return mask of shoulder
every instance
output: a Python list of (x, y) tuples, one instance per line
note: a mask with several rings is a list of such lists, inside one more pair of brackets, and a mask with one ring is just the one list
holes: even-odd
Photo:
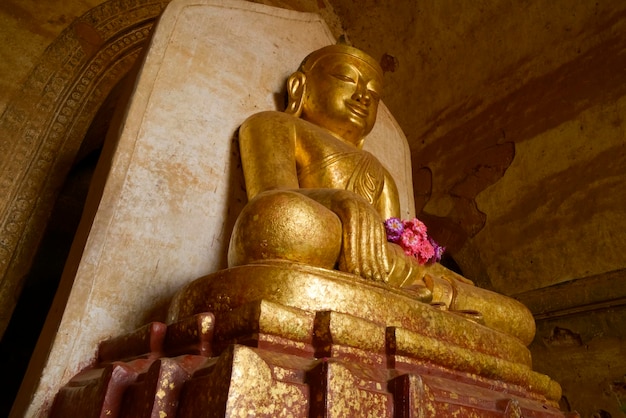
[(289, 114), (283, 112), (277, 111), (261, 111), (263, 112), (256, 113), (250, 116), (242, 123), (242, 127), (251, 126), (255, 126), (260, 124), (277, 123), (283, 123), (288, 122), (297, 123), (299, 119)]
[(249, 116), (241, 125), (239, 131), (240, 139), (246, 140), (250, 139), (261, 140), (265, 138), (273, 140), (287, 139), (296, 141), (297, 142), (306, 141), (311, 137), (318, 137), (324, 134), (319, 131), (322, 129), (306, 121), (290, 114), (278, 111), (264, 111)]
[(276, 111), (264, 111), (249, 116), (241, 125), (239, 129), (239, 137), (240, 143), (259, 142), (289, 140), (294, 137), (293, 132), (295, 127), (298, 123), (298, 119), (291, 115)]

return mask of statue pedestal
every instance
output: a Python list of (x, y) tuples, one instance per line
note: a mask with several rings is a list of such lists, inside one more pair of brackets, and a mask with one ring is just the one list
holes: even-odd
[(78, 375), (58, 393), (51, 416), (79, 416), (95, 409), (110, 417), (166, 416), (187, 417), (260, 416), (269, 417), (361, 417), (486, 416), (501, 417), (563, 417), (557, 406), (561, 394), (559, 385), (548, 377), (531, 371), (529, 351), (518, 339), (469, 320), (462, 316), (413, 300), (402, 292), (359, 280), (351, 275), (304, 266), (277, 263), (245, 266), (220, 271), (192, 282), (176, 294), (170, 310), (171, 324), (153, 323), (131, 334), (103, 342), (99, 350), (99, 366)]

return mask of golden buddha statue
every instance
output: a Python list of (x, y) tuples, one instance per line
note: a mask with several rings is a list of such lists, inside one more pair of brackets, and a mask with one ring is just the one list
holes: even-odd
[[(231, 239), (229, 254), (229, 266), (239, 265), (271, 259), (282, 259), (332, 269), (337, 265), (339, 270), (355, 274), (367, 279), (400, 285), (408, 278), (398, 276), (401, 270), (392, 268), (404, 258), (401, 251), (395, 251), (392, 244), (387, 242), (383, 221), (400, 213), (398, 194), (392, 177), (373, 155), (361, 149), (365, 137), (373, 128), (382, 91), (382, 71), (374, 60), (359, 50), (343, 45), (334, 45), (317, 51), (307, 57), (297, 72), (290, 76), (288, 83), (289, 103), (286, 112), (268, 111), (251, 116), (241, 127), (239, 140), (249, 203), (240, 216)], [(431, 292), (425, 287), (419, 298), (428, 299)]]
[(535, 334), (532, 314), (517, 301), (476, 287), (468, 280), (436, 263), (423, 264), (389, 240), (383, 221), (400, 217), (399, 195), (393, 177), (374, 156), (360, 148), (373, 127), (382, 90), (382, 71), (373, 59), (357, 49), (337, 44), (311, 53), (288, 81), (289, 102), (286, 112), (268, 111), (253, 115), (242, 124), (239, 135), (242, 164), (249, 201), (236, 220), (228, 253), (229, 267), (190, 281), (173, 296), (166, 323), (153, 323), (134, 332), (99, 344), (97, 369), (80, 374), (58, 393), (52, 416), (66, 416), (81, 410), (135, 416), (140, 411), (185, 417), (258, 415), (263, 416), (413, 416), (434, 415), (559, 417), (560, 386), (545, 375), (533, 372), (528, 344)]
[(534, 333), (534, 323), (529, 312), (514, 300), (476, 287), (468, 280), (438, 264), (422, 265), (414, 258), (406, 255), (400, 246), (387, 241), (384, 220), (400, 215), (398, 192), (393, 178), (375, 157), (362, 149), (365, 137), (373, 129), (383, 86), (382, 70), (376, 61), (360, 50), (346, 45), (331, 45), (311, 53), (287, 82), (288, 104), (285, 112), (267, 111), (250, 116), (241, 126), (239, 137), (242, 163), (249, 202), (238, 218), (231, 239), (228, 257), (230, 267), (276, 260), (284, 260), (353, 274), (365, 279), (401, 288), (418, 300), (435, 304), (514, 335), (519, 335), (521, 323), (524, 335), (521, 339), (528, 343)]

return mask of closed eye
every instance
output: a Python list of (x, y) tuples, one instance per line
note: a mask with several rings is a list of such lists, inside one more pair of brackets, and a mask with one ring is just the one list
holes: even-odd
[(357, 82), (352, 78), (344, 74), (332, 74), (333, 76), (334, 77), (342, 81), (353, 83)]

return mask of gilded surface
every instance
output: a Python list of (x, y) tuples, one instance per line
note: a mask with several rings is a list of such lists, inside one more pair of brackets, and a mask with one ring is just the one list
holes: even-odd
[[(252, 116), (240, 128), (241, 153), (249, 201), (236, 223), (229, 251), (230, 268), (196, 280), (182, 289), (171, 302), (165, 346), (177, 353), (185, 351), (213, 357), (209, 362), (186, 375), (177, 416), (186, 417), (258, 416), (269, 417), (307, 416), (371, 417), (456, 415), (475, 418), (491, 410), (498, 416), (517, 416), (523, 412), (519, 399), (528, 399), (523, 408), (538, 411), (538, 403), (546, 410), (536, 416), (555, 416), (560, 387), (546, 376), (532, 372), (526, 343), (534, 332), (522, 306), (507, 298), (475, 287), (471, 282), (438, 265), (423, 267), (386, 240), (383, 219), (399, 215), (398, 193), (391, 177), (372, 155), (361, 151), (362, 141), (373, 125), (382, 86), (379, 66), (362, 53), (346, 46), (331, 46), (311, 54), (288, 82), (290, 102), (286, 113), (266, 112)], [(180, 387), (165, 368), (155, 382), (153, 411), (163, 412), (177, 401), (170, 395)], [(183, 372), (175, 359), (172, 370)], [(206, 351), (196, 349), (208, 343)]]
[[(301, 351), (298, 355), (317, 357), (304, 367), (310, 392), (310, 416), (363, 416), (382, 417), (403, 412), (407, 416), (435, 416), (438, 412), (480, 417), (494, 388), (540, 399), (551, 405), (560, 397), (560, 387), (546, 376), (533, 372), (527, 345), (534, 335), (534, 323), (528, 311), (516, 301), (476, 287), (470, 281), (437, 264), (423, 267), (386, 239), (382, 221), (399, 213), (398, 195), (393, 179), (374, 156), (361, 150), (365, 136), (372, 129), (383, 85), (379, 64), (358, 50), (341, 45), (326, 47), (309, 55), (288, 81), (289, 104), (285, 112), (264, 112), (251, 116), (240, 128), (240, 150), (249, 201), (236, 222), (228, 253), (230, 268), (193, 281), (179, 292), (170, 305), (169, 323), (203, 311), (213, 312), (222, 344), (241, 342), (278, 351), (295, 347), (287, 341), (313, 346), (314, 352)], [(300, 387), (282, 383), (279, 376), (301, 376), (261, 360), (263, 351), (235, 349), (240, 362), (234, 360), (228, 404), (234, 415), (245, 414), (243, 405), (254, 405), (255, 414), (280, 416), (284, 396), (300, 403)], [(441, 378), (431, 378), (432, 389), (417, 376), (401, 371), (441, 373)], [(250, 381), (240, 380), (239, 369), (245, 369)], [(261, 383), (265, 396), (255, 396)]]
[[(286, 262), (276, 262), (271, 264), (242, 266), (220, 271), (190, 283), (175, 296), (170, 307), (168, 322), (174, 322), (200, 312), (214, 312), (217, 318), (224, 316), (241, 305), (263, 299), (309, 312), (326, 311), (340, 312), (387, 326), (401, 327), (441, 341), (530, 366), (530, 353), (520, 339), (472, 322), (459, 315), (455, 315), (416, 301), (399, 290), (371, 281), (355, 278), (350, 274)], [(225, 299), (231, 302), (224, 304)]]
[(274, 378), (271, 367), (259, 354), (247, 347), (237, 346), (234, 350), (232, 369), (232, 377), (230, 381), (229, 394), (225, 415), (235, 417), (259, 416), (268, 417), (281, 417), (304, 416), (307, 410), (307, 389), (303, 386), (295, 385)]
[(382, 72), (376, 61), (354, 48), (338, 45), (324, 48), (311, 54), (288, 80), (289, 105), (286, 112), (263, 112), (249, 118), (240, 128), (240, 150), (249, 202), (235, 225), (229, 252), (229, 265), (238, 265), (270, 259), (283, 259), (331, 269), (338, 263), (340, 270), (378, 281), (388, 281), (395, 252), (388, 252), (383, 220), (392, 216), (400, 217), (398, 192), (391, 176), (371, 154), (361, 150), (364, 138), (373, 128), (382, 91)]
[(379, 383), (353, 365), (334, 362), (329, 362), (327, 370), (327, 405), (326, 409), (328, 416), (345, 417), (382, 417), (391, 416), (393, 411), (391, 395), (384, 390)]
[(511, 383), (525, 387), (529, 387), (553, 400), (560, 399), (561, 387), (547, 376), (532, 371), (529, 365), (520, 364), (508, 361), (504, 359), (478, 352), (469, 350), (465, 348), (451, 345), (439, 340), (425, 337), (417, 333), (397, 328), (394, 332), (396, 354), (413, 358), (426, 359), (453, 369)]
[(366, 136), (373, 128), (382, 91), (382, 70), (372, 58), (357, 49), (343, 45), (334, 45), (312, 52), (286, 82), (289, 101), (285, 112), (268, 111), (253, 115), (242, 124), (239, 135), (242, 164), (249, 201), (237, 219), (230, 242), (228, 260), (231, 267), (278, 260), (300, 263), (329, 270), (336, 269), (370, 281), (407, 289), (407, 294), (420, 301), (437, 303), (495, 329), (514, 335), (527, 344), (532, 340), (535, 331), (533, 319), (528, 310), (516, 301), (475, 287), (467, 280), (438, 265), (422, 266), (412, 257), (406, 255), (398, 245), (387, 242), (383, 221), (391, 217), (401, 217), (398, 192), (393, 178), (374, 156), (361, 149)]
[[(244, 305), (266, 306), (277, 312), (281, 312), (280, 303), (289, 306), (290, 315), (302, 311), (317, 312), (312, 337), (317, 353), (322, 356), (357, 359), (359, 363), (381, 366), (382, 362), (376, 359), (384, 343), (383, 355), (400, 363), (424, 362), (487, 379), (494, 379), (532, 391), (553, 400), (559, 399), (561, 390), (559, 385), (546, 376), (532, 371), (529, 351), (517, 338), (495, 331), (462, 316), (447, 312), (409, 298), (400, 291), (392, 291), (365, 280), (356, 282), (346, 274), (335, 272), (335, 277), (329, 278), (320, 269), (304, 266), (290, 273), (287, 262), (271, 266), (256, 265), (237, 267), (208, 276), (190, 284), (178, 294), (172, 306), (171, 320), (191, 314), (193, 309), (212, 311), (211, 300), (213, 295), (231, 294), (231, 300), (237, 300)], [(233, 304), (230, 308), (216, 314), (217, 328), (230, 329), (228, 335), (232, 341), (237, 341), (237, 332), (246, 336), (261, 329), (258, 316), (251, 316)], [(267, 332), (273, 335), (302, 338), (302, 334), (294, 334), (288, 323), (283, 327), (276, 325), (267, 327)], [(273, 303), (257, 303), (261, 299), (267, 299)], [(298, 314), (302, 319), (307, 317), (303, 312)], [(369, 359), (363, 359), (365, 352)]]
[(364, 319), (342, 313), (329, 311), (327, 312), (319, 312), (317, 316), (320, 320), (316, 321), (315, 334), (321, 341), (326, 341), (326, 345), (335, 344), (363, 349), (372, 353), (384, 353), (385, 349), (385, 327)]
[(311, 343), (311, 333), (313, 328), (314, 314), (309, 312), (274, 303), (267, 300), (261, 300), (244, 304), (240, 307), (224, 314), (216, 330), (216, 337), (221, 340), (227, 340), (242, 332), (257, 332), (284, 337), (294, 341)]

